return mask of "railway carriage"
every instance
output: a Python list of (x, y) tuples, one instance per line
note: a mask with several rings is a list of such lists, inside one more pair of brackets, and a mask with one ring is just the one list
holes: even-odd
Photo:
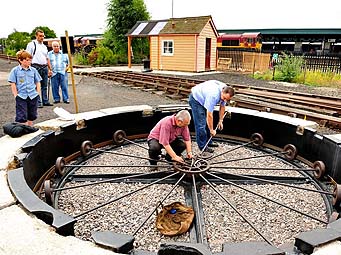
[(262, 41), (261, 34), (259, 33), (243, 33), (241, 34), (224, 34), (220, 35), (217, 39), (217, 46), (218, 50), (223, 50), (227, 49), (232, 50), (236, 49), (237, 50), (241, 49), (245, 50), (256, 51), (260, 51), (262, 46)]

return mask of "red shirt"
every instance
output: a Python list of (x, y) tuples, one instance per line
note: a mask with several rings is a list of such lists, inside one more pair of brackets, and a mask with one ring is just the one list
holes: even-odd
[(148, 137), (148, 141), (150, 139), (156, 139), (164, 146), (168, 145), (173, 141), (179, 136), (182, 136), (185, 141), (189, 141), (190, 139), (190, 134), (188, 126), (182, 127), (178, 127), (176, 124), (175, 119), (175, 115), (171, 115), (173, 116), (167, 116), (160, 120), (156, 125), (151, 131)]

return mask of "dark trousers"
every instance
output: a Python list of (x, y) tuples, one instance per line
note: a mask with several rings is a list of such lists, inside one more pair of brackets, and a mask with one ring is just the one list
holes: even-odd
[[(148, 144), (149, 150), (148, 148), (149, 156), (150, 160), (149, 161), (151, 165), (156, 165), (157, 163), (158, 162), (154, 160), (159, 160), (159, 156), (161, 153), (161, 149), (163, 148), (163, 144), (162, 146), (157, 139), (150, 139), (149, 141), (148, 139)], [(183, 140), (179, 138), (177, 138), (172, 142), (171, 141), (170, 145), (174, 151), (179, 157), (186, 148), (186, 146)], [(167, 152), (166, 159), (166, 160), (171, 161), (171, 157), (170, 157)]]
[(46, 66), (42, 67), (32, 64), (32, 66), (36, 68), (42, 79), (40, 82), (41, 86), (41, 97), (39, 97), (38, 101), (38, 105), (45, 104), (49, 103), (48, 92), (48, 67)]
[(37, 104), (39, 96), (34, 97), (36, 98), (31, 99), (28, 97), (25, 99), (23, 99), (18, 96), (17, 95), (15, 99), (16, 101), (16, 116), (15, 121), (19, 123), (24, 123), (28, 121), (33, 121), (37, 119)]

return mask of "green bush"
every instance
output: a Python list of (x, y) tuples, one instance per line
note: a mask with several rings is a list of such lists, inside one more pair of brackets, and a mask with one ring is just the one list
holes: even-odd
[(303, 57), (294, 56), (283, 53), (278, 64), (276, 65), (275, 80), (289, 82), (294, 82), (297, 78), (300, 73), (301, 73), (301, 69), (304, 63), (304, 61)]
[(73, 59), (76, 65), (88, 65), (89, 63), (88, 59), (84, 53), (82, 52), (77, 52), (76, 54), (75, 52)]
[(17, 50), (13, 49), (6, 48), (5, 51), (6, 55), (11, 56), (16, 56)]
[(118, 56), (114, 55), (111, 49), (108, 48), (103, 46), (101, 46), (94, 48), (88, 55), (88, 60), (89, 64), (94, 65), (102, 65), (100, 66), (107, 65), (116, 65), (119, 61), (119, 60)]

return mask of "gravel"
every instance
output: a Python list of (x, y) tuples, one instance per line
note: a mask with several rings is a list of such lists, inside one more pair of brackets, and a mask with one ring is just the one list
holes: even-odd
[[(223, 242), (264, 241), (242, 218), (229, 204), (230, 203), (263, 235), (276, 246), (294, 242), (294, 238), (301, 232), (324, 227), (324, 224), (284, 207), (231, 185), (215, 185), (215, 189), (221, 193), (220, 197), (209, 185), (204, 185), (201, 190), (206, 232), (210, 248), (215, 252), (220, 252)], [(115, 232), (132, 234), (150, 212), (172, 187), (169, 183), (151, 186), (131, 196), (124, 198), (82, 218), (76, 224), (76, 235), (81, 239), (90, 240), (90, 232), (96, 230), (110, 230)], [(103, 202), (148, 185), (139, 183), (107, 183), (104, 184), (63, 191), (59, 203), (60, 208), (71, 215), (76, 215)], [(327, 221), (326, 209), (322, 198), (319, 194), (283, 186), (268, 184), (259, 185), (251, 184), (245, 184), (240, 187), (250, 190), (275, 201), (322, 220)], [(236, 145), (220, 142), (220, 146), (215, 151), (214, 156), (229, 150), (229, 152), (208, 161), (213, 168), (213, 162), (257, 156), (265, 156), (255, 159), (234, 161), (219, 164), (219, 166), (251, 167), (273, 167), (290, 169), (295, 167), (283, 160), (266, 154), (253, 148), (244, 147), (232, 150)], [(112, 150), (127, 155), (123, 156), (104, 153), (92, 158), (86, 162), (90, 165), (114, 165), (135, 166), (148, 164), (148, 161), (134, 158), (128, 155), (134, 155), (144, 157), (148, 156), (147, 151), (143, 148), (128, 144)], [(177, 237), (164, 237), (155, 229), (155, 214), (136, 236), (135, 248), (153, 251), (158, 250), (160, 244), (167, 241), (189, 242), (188, 233)], [(139, 168), (131, 167), (113, 167), (109, 168), (99, 167), (85, 167), (78, 170), (77, 174), (123, 173), (152, 172), (149, 168), (143, 166)], [(246, 175), (303, 176), (296, 171), (265, 171), (212, 168), (209, 170)], [(183, 188), (178, 187), (163, 204), (167, 204), (177, 201), (185, 203)], [(295, 184), (300, 187), (315, 189), (312, 184)], [(194, 142), (193, 150), (197, 155), (198, 149)], [(66, 186), (72, 186), (77, 183), (70, 182)], [(139, 145), (146, 146), (142, 141)], [(302, 168), (308, 167), (302, 164)], [(228, 204), (224, 199), (229, 200)]]

